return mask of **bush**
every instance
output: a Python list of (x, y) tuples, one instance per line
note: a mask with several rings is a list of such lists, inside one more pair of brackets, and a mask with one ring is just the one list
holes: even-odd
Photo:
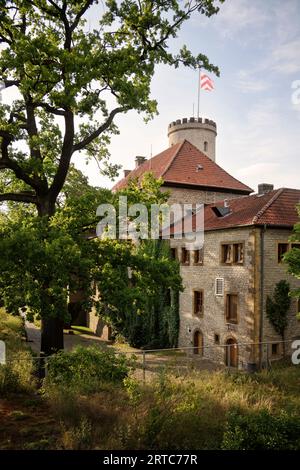
[(94, 346), (86, 348), (86, 347), (79, 346), (70, 352), (60, 352), (52, 356), (48, 360), (48, 369), (47, 376), (44, 382), (44, 389), (54, 386), (70, 389), (74, 391), (88, 393), (96, 392), (100, 388), (103, 382), (122, 383), (123, 379), (128, 375), (130, 369), (131, 363), (124, 355), (116, 354), (110, 350), (103, 350)]
[(225, 431), (223, 436), (222, 449), (229, 450), (300, 450), (300, 421), (298, 417), (290, 416), (284, 412), (275, 416), (264, 410), (249, 414), (241, 414), (239, 411), (235, 410), (229, 413)]

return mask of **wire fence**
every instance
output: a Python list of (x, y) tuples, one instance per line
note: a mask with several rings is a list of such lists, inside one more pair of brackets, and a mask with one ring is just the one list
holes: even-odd
[[(291, 356), (293, 352), (293, 344), (294, 340), (286, 340), (284, 341), (248, 342), (238, 342), (230, 344), (206, 345), (176, 348), (154, 349), (131, 351), (117, 349), (117, 345), (111, 346), (106, 346), (109, 350), (113, 349), (115, 353), (127, 356), (129, 358), (134, 359), (136, 375), (145, 382), (149, 378), (163, 370), (174, 372), (179, 375), (183, 375), (192, 370), (199, 370), (214, 371), (218, 370), (237, 371), (241, 371), (251, 373), (263, 369), (270, 370), (274, 362), (284, 358), (291, 364)], [(42, 355), (23, 357), (19, 355), (8, 354), (7, 364), (17, 361), (31, 361), (41, 377), (46, 376), (48, 371), (48, 358)]]

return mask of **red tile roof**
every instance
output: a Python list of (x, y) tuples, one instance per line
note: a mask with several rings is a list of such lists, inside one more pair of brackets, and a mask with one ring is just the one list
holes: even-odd
[(119, 190), (125, 188), (129, 180), (135, 178), (141, 178), (144, 173), (151, 171), (157, 178), (162, 177), (166, 186), (171, 185), (175, 186), (186, 185), (193, 187), (203, 187), (218, 190), (223, 190), (232, 191), (243, 194), (248, 194), (254, 191), (230, 175), (218, 165), (188, 141), (184, 141), (173, 146), (147, 161), (129, 173), (129, 175), (118, 182), (113, 188), (113, 190)]
[[(249, 226), (254, 225), (259, 226), (263, 225), (284, 227), (291, 228), (299, 221), (299, 216), (295, 205), (300, 204), (300, 189), (295, 189), (281, 188), (262, 195), (258, 194), (231, 199), (228, 203), (230, 212), (226, 215), (222, 217), (218, 217), (213, 208), (222, 206), (222, 201), (215, 204), (206, 205), (204, 212), (204, 221), (205, 231), (230, 228), (242, 226)], [(196, 226), (196, 217), (193, 215), (193, 230)], [(176, 225), (173, 232), (176, 232)]]

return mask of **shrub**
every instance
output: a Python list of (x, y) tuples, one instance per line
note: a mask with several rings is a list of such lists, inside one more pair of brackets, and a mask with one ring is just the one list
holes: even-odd
[(59, 352), (48, 359), (48, 371), (47, 376), (44, 382), (44, 389), (54, 386), (79, 392), (88, 393), (96, 392), (100, 388), (103, 382), (122, 383), (123, 379), (128, 375), (130, 369), (131, 363), (124, 355), (116, 354), (110, 350), (103, 350), (94, 346), (86, 348), (81, 346), (78, 346), (70, 352)]
[(300, 450), (300, 421), (298, 417), (290, 416), (284, 412), (275, 416), (264, 410), (249, 414), (241, 414), (239, 411), (235, 410), (229, 413), (225, 431), (223, 436), (222, 449), (229, 450)]

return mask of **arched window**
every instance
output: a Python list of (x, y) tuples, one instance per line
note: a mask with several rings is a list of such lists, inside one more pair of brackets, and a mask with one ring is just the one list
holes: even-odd
[(204, 143), (204, 151), (207, 152), (208, 148), (208, 143), (206, 140)]

